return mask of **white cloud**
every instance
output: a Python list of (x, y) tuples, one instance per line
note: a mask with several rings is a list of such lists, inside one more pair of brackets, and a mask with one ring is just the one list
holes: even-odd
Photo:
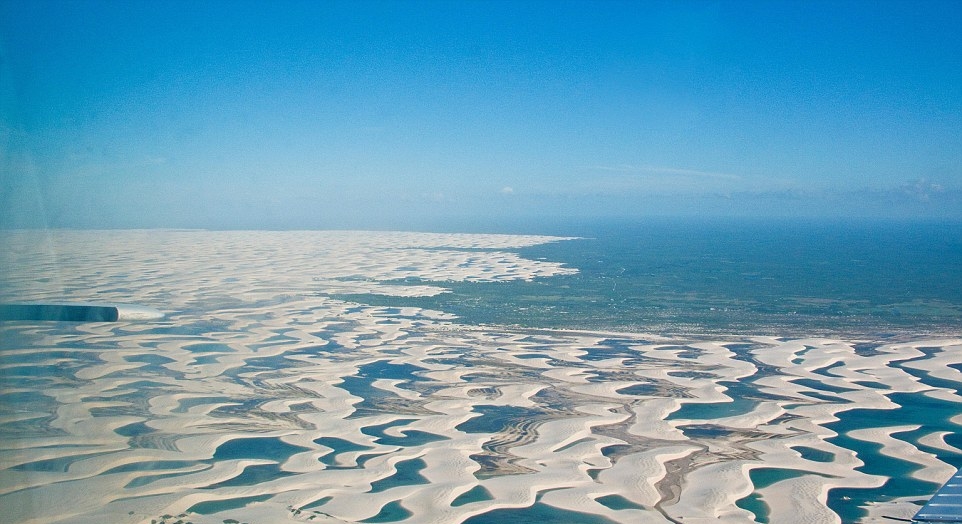
[(514, 189), (510, 186), (504, 186), (500, 191), (501, 194), (509, 195), (514, 193)]
[(940, 184), (929, 181), (928, 179), (922, 178), (906, 183), (899, 187), (899, 191), (908, 198), (924, 202), (940, 195), (945, 191), (944, 187)]

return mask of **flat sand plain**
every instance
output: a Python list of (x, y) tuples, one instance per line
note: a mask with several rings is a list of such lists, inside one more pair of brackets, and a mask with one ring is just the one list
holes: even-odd
[[(29, 231), (3, 233), (1, 301), (134, 302), (167, 312), (162, 322), (72, 323), (0, 323), (0, 502), (4, 522), (250, 522), (327, 522), (484, 523), (526, 518), (560, 522), (818, 522), (843, 521), (827, 502), (832, 488), (877, 488), (889, 479), (864, 457), (888, 457), (903, 467), (899, 474), (938, 486), (955, 471), (937, 456), (960, 453), (944, 439), (957, 426), (960, 338), (875, 341), (768, 337), (668, 338), (652, 334), (537, 330), (463, 324), (445, 312), (413, 308), (377, 307), (343, 299), (349, 294), (428, 295), (445, 292), (444, 282), (548, 278), (577, 271), (554, 262), (524, 259), (511, 250), (560, 238), (526, 236), (359, 232)], [(911, 396), (948, 407), (936, 425), (902, 421), (899, 401)], [(864, 522), (912, 517), (922, 496), (867, 504)], [(831, 427), (843, 412), (875, 413), (841, 435)]]

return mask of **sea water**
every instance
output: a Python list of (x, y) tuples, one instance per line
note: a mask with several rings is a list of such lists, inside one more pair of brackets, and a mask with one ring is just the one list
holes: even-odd
[(458, 314), (466, 323), (520, 324), (524, 326), (666, 333), (769, 334), (789, 335), (844, 334), (883, 336), (898, 333), (929, 334), (962, 327), (962, 223), (867, 221), (795, 221), (656, 219), (638, 222), (606, 221), (539, 226), (546, 233), (582, 237), (575, 240), (538, 245), (520, 250), (523, 257), (563, 262), (579, 270), (577, 274), (527, 282), (517, 281), (492, 284), (458, 283), (450, 286), (455, 292), (420, 302)]

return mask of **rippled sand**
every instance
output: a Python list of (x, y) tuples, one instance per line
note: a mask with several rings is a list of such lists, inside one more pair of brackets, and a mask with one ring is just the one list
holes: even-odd
[[(831, 488), (880, 487), (888, 478), (867, 468), (855, 449), (832, 442), (876, 443), (880, 454), (914, 465), (910, 476), (938, 485), (955, 471), (931, 452), (959, 453), (935, 429), (909, 439), (896, 438), (921, 426), (891, 418), (903, 393), (959, 407), (957, 357), (962, 339), (871, 341), (761, 337), (718, 340), (670, 339), (653, 335), (515, 329), (461, 324), (443, 311), (377, 307), (332, 298), (346, 294), (429, 295), (444, 292), (444, 282), (546, 278), (576, 271), (555, 263), (522, 259), (511, 249), (559, 239), (546, 237), (349, 232), (112, 231), (3, 233), (5, 274), (0, 300), (131, 301), (169, 313), (162, 322), (70, 324), (11, 322), (0, 325), (0, 500), (5, 522), (359, 522), (495, 522), (507, 512), (563, 522), (747, 522), (761, 512), (772, 522), (839, 522), (826, 501)], [(879, 409), (871, 423), (847, 431), (843, 442), (830, 427), (841, 411)], [(907, 499), (872, 506), (866, 520), (911, 516), (919, 506)]]

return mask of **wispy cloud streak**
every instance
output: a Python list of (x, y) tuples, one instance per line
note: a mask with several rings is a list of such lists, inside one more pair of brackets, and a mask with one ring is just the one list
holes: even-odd
[(742, 176), (736, 174), (679, 168), (662, 166), (640, 165), (642, 166), (623, 164), (610, 166), (608, 165), (600, 165), (586, 166), (586, 169), (594, 171), (601, 171), (614, 173), (633, 174), (677, 175), (679, 176), (705, 178), (725, 180), (743, 180)]

